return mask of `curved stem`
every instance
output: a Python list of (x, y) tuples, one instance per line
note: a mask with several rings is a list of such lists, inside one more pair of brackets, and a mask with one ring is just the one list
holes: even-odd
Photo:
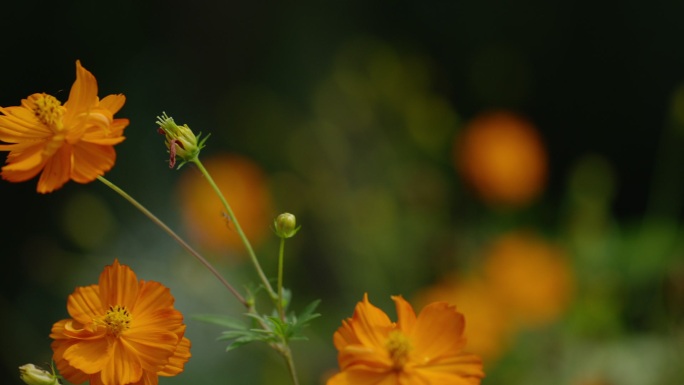
[(96, 178), (109, 187), (125, 199), (166, 232), (211, 272), (236, 298), (243, 306), (249, 308), (249, 305), (241, 294), (231, 285), (221, 275), (204, 257), (195, 250), (163, 222), (159, 219), (142, 205), (120, 188), (102, 176)]
[(212, 188), (216, 193), (220, 199), (225, 209), (229, 219), (234, 226), (247, 251), (253, 265), (259, 277), (272, 300), (277, 301), (278, 297), (264, 273), (259, 263), (251, 244), (244, 233), (232, 209), (209, 173), (197, 157), (191, 160), (205, 177)]

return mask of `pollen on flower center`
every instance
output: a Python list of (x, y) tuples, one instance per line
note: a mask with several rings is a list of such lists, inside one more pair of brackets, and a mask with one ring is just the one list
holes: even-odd
[(395, 370), (401, 370), (409, 359), (409, 353), (412, 348), (411, 341), (400, 331), (392, 331), (389, 335), (385, 343), (385, 347), (393, 364), (392, 368)]
[(61, 102), (51, 95), (46, 94), (42, 94), (35, 99), (35, 105), (33, 110), (35, 115), (41, 122), (50, 127), (60, 129), (62, 128), (62, 121), (64, 110), (61, 105)]
[(106, 313), (105, 312), (104, 323), (107, 328), (107, 333), (114, 336), (118, 336), (125, 330), (129, 329), (132, 318), (126, 307), (117, 305), (115, 306), (110, 306)]

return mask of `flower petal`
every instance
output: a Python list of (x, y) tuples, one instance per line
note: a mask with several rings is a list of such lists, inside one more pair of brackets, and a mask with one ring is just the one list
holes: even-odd
[(0, 108), (0, 111), (6, 115), (0, 117), (0, 140), (11, 143), (18, 143), (25, 140), (40, 140), (51, 136), (53, 132), (39, 121), (31, 110), (21, 107), (10, 107), (6, 108)]
[(121, 338), (121, 342), (128, 352), (130, 356), (135, 356), (140, 363), (143, 370), (156, 373), (162, 370), (174, 353), (179, 340), (176, 334), (160, 330), (149, 333), (142, 337), (139, 333), (133, 337), (127, 335), (123, 338)]
[(115, 162), (116, 154), (112, 146), (106, 146), (81, 141), (73, 145), (73, 168), (71, 172), (71, 179), (79, 183), (87, 183), (92, 181), (111, 169)]
[(118, 259), (111, 265), (106, 267), (99, 277), (99, 290), (102, 303), (105, 308), (112, 306), (122, 306), (130, 309), (134, 307), (138, 292), (138, 284), (137, 277), (130, 267), (119, 264)]
[(143, 370), (139, 356), (125, 345), (122, 339), (116, 339), (114, 343), (110, 346), (110, 358), (101, 369), (101, 379), (104, 385), (117, 385), (134, 383), (140, 380), (143, 374)]
[(351, 370), (349, 371), (344, 371), (336, 374), (327, 381), (326, 385), (400, 385), (400, 383), (397, 375), (392, 373), (380, 373), (357, 370)]
[(176, 310), (171, 308), (166, 308), (150, 312), (141, 314), (136, 310), (131, 328), (125, 332), (122, 338), (126, 341), (126, 346), (135, 351), (142, 361), (144, 369), (156, 372), (160, 371), (163, 366), (167, 364), (169, 359), (175, 352), (181, 339), (184, 330), (182, 314)]
[(414, 345), (416, 356), (429, 358), (429, 360), (434, 360), (438, 359), (444, 355), (454, 355), (459, 354), (465, 344), (465, 340), (463, 336), (464, 326), (464, 318), (462, 314), (457, 312), (455, 307), (445, 302), (435, 302), (424, 307), (417, 319), (413, 329), (409, 335)]
[(130, 123), (129, 119), (123, 118), (118, 118), (113, 120), (109, 128), (110, 132), (109, 136), (113, 137), (112, 140), (117, 139), (123, 142), (124, 138), (122, 137), (123, 131)]
[(104, 315), (105, 310), (100, 299), (98, 285), (89, 285), (91, 286), (77, 288), (68, 298), (67, 305), (67, 309), (71, 317), (82, 324), (87, 324)]
[(103, 338), (105, 337), (107, 330), (105, 326), (101, 324), (96, 323), (92, 323), (84, 325), (74, 320), (69, 319), (64, 325), (64, 335), (71, 339), (82, 340), (91, 340)]
[(408, 333), (413, 327), (415, 323), (416, 319), (416, 315), (411, 305), (401, 296), (392, 296), (391, 298), (394, 300), (398, 317), (397, 326), (398, 324), (399, 329), (406, 333)]
[[(3, 123), (10, 123), (14, 125), (17, 133), (24, 133), (29, 135), (28, 137), (34, 137), (39, 138), (53, 134), (53, 130), (41, 122), (36, 115), (36, 99), (42, 99), (48, 95), (44, 93), (34, 93), (21, 101), (21, 106), (0, 107), (0, 112), (4, 115), (2, 118)], [(33, 135), (39, 135), (37, 137)]]
[(435, 372), (428, 370), (421, 372), (413, 373), (411, 377), (415, 383), (426, 384), (438, 384), (461, 385), (475, 385), (480, 384), (482, 378), (476, 377), (464, 377), (457, 374), (446, 372)]
[(353, 369), (362, 370), (360, 369), (376, 372), (387, 372), (391, 370), (392, 366), (392, 362), (386, 351), (383, 349), (375, 349), (371, 347), (360, 345), (350, 345), (339, 352), (338, 357), (339, 367), (343, 370)]
[(51, 331), (50, 338), (55, 339), (67, 339), (70, 337), (67, 337), (64, 333), (65, 324), (69, 321), (71, 320), (67, 319), (64, 319), (54, 323), (52, 328)]
[(98, 373), (94, 375), (92, 375), (90, 376), (89, 381), (89, 385), (103, 385), (100, 374)]
[(87, 374), (93, 374), (101, 371), (108, 362), (112, 360), (112, 350), (108, 338), (101, 338), (92, 340), (81, 340), (72, 344), (66, 348), (63, 354), (63, 358), (73, 367)]
[(354, 314), (350, 322), (356, 337), (363, 345), (379, 348), (383, 347), (389, 331), (393, 328), (393, 324), (385, 313), (380, 309), (376, 307), (369, 302), (367, 294), (365, 294), (363, 301), (357, 304)]
[(98, 91), (97, 82), (94, 76), (81, 65), (80, 61), (76, 61), (76, 79), (71, 88), (68, 100), (64, 105), (66, 108), (66, 112), (64, 116), (64, 121), (69, 122), (74, 121), (75, 117), (80, 114), (87, 111), (92, 107), (96, 105), (98, 101), (97, 93)]
[(64, 144), (48, 159), (39, 179), (37, 190), (40, 193), (49, 193), (63, 186), (69, 179), (71, 171), (71, 146), (67, 144)]
[(123, 94), (112, 94), (114, 95), (109, 95), (103, 98), (99, 103), (99, 107), (106, 109), (110, 111), (112, 115), (117, 113), (123, 106), (125, 104), (126, 98)]
[(68, 363), (68, 361), (63, 358), (64, 352), (67, 348), (73, 345), (74, 341), (60, 339), (52, 342), (51, 347), (53, 350), (53, 359), (60, 374), (62, 376), (67, 379), (70, 383), (79, 384), (87, 380), (89, 375), (75, 368)]
[(181, 313), (175, 309), (171, 308), (163, 308), (148, 312), (141, 313), (138, 311), (135, 312), (133, 321), (127, 335), (143, 334), (152, 332), (156, 329), (160, 329), (176, 333), (183, 324), (183, 317)]
[(42, 154), (44, 145), (41, 143), (31, 143), (30, 145), (22, 144), (25, 147), (12, 152), (7, 156), (7, 165), (2, 168), (2, 178), (14, 182), (21, 182), (35, 177), (43, 168), (47, 160)]
[(143, 375), (140, 380), (136, 383), (130, 385), (158, 385), (158, 376), (156, 373), (148, 372), (144, 372)]
[(152, 281), (141, 281), (139, 286), (138, 297), (131, 311), (136, 313), (138, 315), (152, 313), (156, 310), (173, 307), (174, 299), (169, 289), (158, 282)]
[(190, 350), (191, 344), (188, 338), (183, 337), (177, 346), (173, 356), (170, 357), (168, 362), (157, 375), (164, 376), (174, 376), (182, 372), (183, 372), (185, 363), (188, 361), (191, 356)]
[(126, 119), (114, 119), (106, 126), (92, 126), (87, 129), (80, 138), (81, 141), (103, 145), (114, 145), (120, 143), (125, 140), (123, 133), (124, 128), (128, 126), (130, 120)]
[(429, 366), (416, 366), (415, 368), (422, 373), (428, 372), (435, 373), (445, 373), (467, 378), (476, 378), (478, 379), (484, 377), (484, 373), (482, 370), (482, 359), (474, 354), (464, 353), (442, 357), (437, 360), (431, 361)]

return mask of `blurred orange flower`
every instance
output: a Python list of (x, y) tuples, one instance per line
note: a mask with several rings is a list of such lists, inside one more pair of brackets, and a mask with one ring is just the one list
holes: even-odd
[(483, 266), (485, 278), (511, 316), (523, 324), (532, 326), (545, 324), (556, 320), (569, 305), (574, 293), (574, 273), (571, 265), (562, 249), (531, 233), (515, 232), (504, 235), (496, 241), (486, 255)]
[[(230, 205), (245, 234), (254, 246), (262, 242), (269, 233), (269, 229), (273, 219), (272, 212), (272, 203), (264, 173), (254, 162), (244, 157), (232, 154), (220, 154), (208, 158), (202, 162)], [(237, 233), (223, 214), (224, 209), (218, 197), (207, 182), (199, 172), (185, 172), (179, 181), (180, 208), (189, 236), (212, 253), (225, 253), (227, 248), (241, 247), (242, 243)]]
[(113, 146), (123, 141), (123, 130), (129, 123), (128, 119), (114, 119), (113, 115), (121, 109), (125, 102), (125, 95), (109, 95), (100, 101), (97, 95), (98, 89), (95, 77), (76, 61), (76, 80), (71, 89), (68, 100), (64, 105), (53, 96), (43, 93), (36, 93), (23, 100), (20, 106), (0, 108), (0, 140), (9, 144), (0, 144), (0, 151), (9, 151), (7, 158), (7, 165), (2, 168), (2, 178), (12, 182), (21, 182), (32, 178), (41, 173), (37, 187), (38, 193), (49, 193), (61, 187), (70, 179), (79, 183), (88, 183), (111, 169), (115, 162), (116, 155)]
[(480, 358), (474, 355), (463, 352), (466, 342), (463, 334), (465, 323), (463, 315), (445, 302), (438, 302), (426, 305), (417, 317), (411, 305), (400, 296), (393, 296), (399, 321), (393, 323), (384, 312), (370, 303), (366, 293), (362, 302), (358, 303), (352, 318), (345, 320), (334, 335), (334, 344), (338, 351), (338, 360), (341, 371), (327, 381), (327, 385), (372, 385), (465, 384), (479, 384), (484, 375)]
[(481, 114), (470, 121), (461, 135), (457, 137), (454, 149), (455, 162), (466, 181), (471, 185), (484, 201), (492, 205), (519, 206), (529, 203), (541, 192), (546, 182), (547, 170), (547, 156), (542, 142), (534, 126), (524, 118), (507, 111), (495, 111)]
[(190, 356), (190, 341), (184, 337), (185, 327), (182, 314), (173, 307), (174, 299), (167, 288), (155, 281), (139, 281), (131, 269), (115, 260), (113, 265), (107, 266), (101, 274), (98, 284), (78, 288), (68, 298), (67, 309), (72, 318), (59, 321), (54, 324), (50, 336), (52, 340), (53, 358), (62, 376), (72, 383), (79, 384), (87, 380), (93, 385), (157, 385), (159, 376), (173, 376), (182, 372)]
[(468, 327), (463, 334), (468, 342), (468, 351), (472, 352), (481, 356), (485, 362), (491, 362), (497, 359), (505, 350), (508, 346), (511, 335), (514, 331), (506, 317), (506, 313), (489, 286), (480, 278), (473, 276), (461, 279), (455, 275), (449, 275), (434, 285), (429, 287), (418, 293), (416, 300), (418, 304), (426, 304), (437, 301), (443, 301), (453, 304), (458, 304), (459, 311), (468, 319)]

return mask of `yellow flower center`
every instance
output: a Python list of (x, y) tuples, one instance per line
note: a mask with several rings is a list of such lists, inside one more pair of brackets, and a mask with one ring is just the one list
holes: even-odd
[(411, 341), (400, 331), (392, 331), (389, 335), (385, 343), (385, 347), (393, 364), (392, 368), (395, 370), (401, 370), (408, 361), (409, 359), (409, 353), (412, 349)]
[(64, 111), (59, 100), (52, 96), (47, 94), (42, 94), (35, 99), (35, 105), (33, 109), (34, 115), (44, 124), (54, 129), (60, 130), (63, 126), (62, 120)]
[(107, 312), (105, 313), (104, 322), (107, 328), (107, 333), (116, 337), (117, 337), (124, 331), (130, 328), (130, 322), (132, 321), (132, 317), (126, 308), (118, 305), (114, 306), (110, 306)]

